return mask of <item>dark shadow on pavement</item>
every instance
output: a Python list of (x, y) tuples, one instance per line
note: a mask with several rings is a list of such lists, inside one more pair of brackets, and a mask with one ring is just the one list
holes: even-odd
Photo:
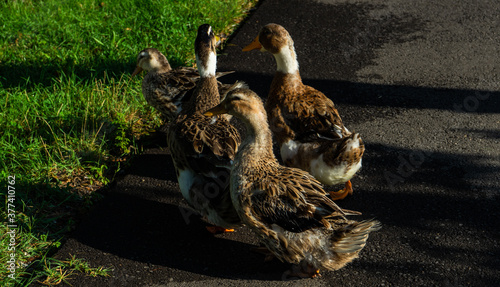
[[(208, 276), (215, 276), (224, 278), (255, 279), (280, 279), (280, 274), (285, 271), (286, 265), (273, 263), (263, 263), (263, 256), (252, 253), (253, 245), (233, 240), (231, 234), (220, 236), (215, 236), (209, 233), (206, 229), (207, 224), (203, 221), (187, 207), (149, 200), (139, 197), (127, 195), (117, 192), (110, 192), (95, 208), (72, 236), (77, 241), (100, 251), (135, 261), (177, 269)], [(142, 189), (141, 192), (147, 193), (152, 191)], [(140, 190), (140, 186), (134, 189)]]

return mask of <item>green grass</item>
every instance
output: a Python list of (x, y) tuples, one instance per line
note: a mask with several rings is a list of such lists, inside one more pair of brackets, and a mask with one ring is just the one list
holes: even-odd
[[(256, 0), (227, 0), (157, 1), (151, 0), (67, 1), (61, 0), (27, 1), (1, 1), (0, 6), (0, 129), (0, 193), (4, 197), (5, 208), (0, 209), (0, 218), (8, 218), (8, 203), (13, 204), (14, 221), (19, 226), (16, 230), (16, 278), (10, 279), (8, 270), (0, 268), (0, 286), (27, 285), (33, 281), (53, 284), (61, 282), (75, 270), (90, 274), (106, 274), (104, 267), (82, 267), (84, 263), (75, 258), (59, 261), (50, 257), (63, 241), (66, 235), (97, 198), (94, 191), (106, 185), (131, 156), (140, 152), (149, 135), (161, 125), (160, 117), (143, 99), (140, 86), (142, 77), (130, 78), (138, 52), (147, 47), (155, 47), (164, 52), (173, 66), (194, 64), (193, 44), (198, 25), (209, 22), (216, 32), (230, 34)], [(3, 267), (11, 255), (7, 250), (10, 238), (6, 219), (0, 222), (1, 260)], [(8, 202), (7, 192), (9, 185), (15, 188), (15, 198)], [(8, 182), (8, 176), (15, 176), (16, 180), (12, 186)]]

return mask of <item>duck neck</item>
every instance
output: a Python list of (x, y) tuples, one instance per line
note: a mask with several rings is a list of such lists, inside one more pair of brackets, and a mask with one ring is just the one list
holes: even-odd
[(299, 69), (299, 65), (297, 59), (293, 43), (288, 44), (290, 45), (281, 48), (279, 52), (272, 55), (274, 56), (277, 63), (277, 71), (282, 73), (289, 74), (293, 74), (298, 73)]
[(186, 113), (191, 114), (197, 112), (204, 112), (209, 109), (214, 107), (220, 103), (220, 98), (217, 85), (217, 80), (215, 76), (210, 76), (206, 77), (201, 77), (194, 91), (189, 103), (186, 108)]
[(166, 57), (162, 54), (156, 59), (158, 60), (154, 61), (151, 64), (151, 70), (156, 73), (165, 73), (171, 71), (172, 69)]
[(250, 163), (246, 163), (243, 165), (250, 165), (253, 163), (258, 166), (260, 166), (262, 162), (269, 164), (277, 161), (273, 152), (272, 134), (267, 123), (267, 118), (265, 112), (253, 113), (249, 119), (244, 119), (243, 121), (246, 127), (246, 136), (241, 145), (235, 161), (241, 161), (248, 158)]
[(200, 57), (196, 52), (196, 57), (197, 65), (200, 76), (201, 78), (206, 77), (215, 76), (216, 72), (216, 66), (217, 62), (216, 55), (214, 52), (210, 52), (204, 57)]
[(288, 46), (284, 47), (277, 53), (273, 54), (276, 60), (277, 64), (277, 70), (274, 77), (271, 85), (271, 89), (269, 95), (271, 98), (288, 94), (294, 94), (294, 92), (290, 93), (285, 91), (295, 91), (303, 85), (301, 77), (299, 71), (299, 67), (294, 48), (292, 43)]
[(166, 73), (172, 70), (171, 66), (168, 63), (164, 66), (162, 66), (155, 70), (156, 73)]
[(271, 84), (271, 88), (269, 94), (270, 97), (273, 97), (277, 95), (282, 95), (283, 91), (292, 91), (292, 94), (303, 85), (301, 77), (298, 70), (294, 73), (285, 73), (278, 71), (276, 72)]
[(210, 52), (204, 57), (200, 57), (198, 53), (196, 53), (196, 57), (198, 69), (200, 75), (200, 79), (194, 91), (187, 108), (186, 113), (191, 114), (198, 112), (203, 112), (214, 107), (220, 103), (220, 98), (218, 89), (217, 80), (215, 76), (216, 72), (216, 56), (214, 52)]

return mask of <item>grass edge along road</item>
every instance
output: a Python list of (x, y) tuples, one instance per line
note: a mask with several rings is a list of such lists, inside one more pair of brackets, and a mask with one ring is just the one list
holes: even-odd
[(173, 67), (194, 64), (193, 44), (199, 24), (210, 23), (218, 33), (231, 34), (257, 1), (245, 0), (150, 1), (146, 3), (129, 0), (90, 1), (84, 0), (77, 2), (57, 0), (42, 1), (8, 1), (0, 3), (0, 21), (3, 31), (0, 37), (0, 120), (0, 190), (5, 206), (0, 210), (1, 252), (0, 286), (26, 286), (34, 282), (49, 285), (58, 285), (76, 272), (82, 272), (90, 276), (109, 276), (112, 271), (103, 266), (90, 266), (84, 261), (75, 257), (60, 261), (50, 257), (64, 241), (65, 235), (74, 228), (76, 222), (98, 198), (94, 191), (108, 184), (132, 155), (139, 153), (151, 133), (162, 124), (157, 113), (144, 102), (141, 90), (142, 77), (130, 79), (138, 51), (148, 47), (154, 47), (165, 53)]

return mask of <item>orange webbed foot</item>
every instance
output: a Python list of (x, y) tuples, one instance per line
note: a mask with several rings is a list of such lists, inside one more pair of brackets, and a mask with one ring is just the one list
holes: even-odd
[(207, 226), (206, 228), (210, 233), (215, 234), (229, 233), (234, 232), (234, 229), (227, 229), (222, 227), (216, 226)]
[(353, 193), (352, 184), (349, 179), (345, 184), (345, 188), (336, 192), (332, 191), (330, 192), (330, 196), (332, 200), (336, 201), (337, 200), (341, 200), (345, 198), (348, 195)]
[(296, 266), (295, 264), (290, 270), (286, 271), (283, 275), (284, 275), (283, 279), (288, 280), (295, 278), (316, 278), (321, 277), (320, 271), (319, 269), (315, 269), (312, 265), (308, 265), (304, 267)]

